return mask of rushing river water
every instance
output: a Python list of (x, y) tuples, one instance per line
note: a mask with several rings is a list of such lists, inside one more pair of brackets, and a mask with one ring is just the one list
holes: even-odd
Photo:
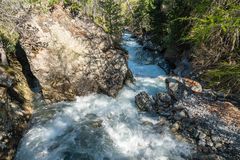
[(76, 102), (67, 103), (63, 102), (37, 110), (32, 121), (32, 126), (23, 138), (20, 145), (15, 159), (18, 160), (164, 160), (168, 159), (179, 160), (190, 153), (190, 149), (186, 144), (176, 141), (168, 130), (163, 128), (161, 133), (155, 126), (158, 121), (159, 117), (138, 111), (135, 105), (134, 100), (135, 95), (144, 90), (151, 95), (161, 91), (165, 92), (165, 84), (159, 77), (166, 75), (158, 66), (152, 63), (153, 59), (146, 57), (142, 46), (137, 43), (135, 39), (131, 38), (131, 34), (125, 33), (123, 37), (123, 47), (128, 51), (129, 55), (128, 64), (133, 73), (136, 80), (134, 84), (129, 84), (122, 89), (116, 98), (112, 98), (101, 94), (94, 94), (82, 97), (78, 97)]

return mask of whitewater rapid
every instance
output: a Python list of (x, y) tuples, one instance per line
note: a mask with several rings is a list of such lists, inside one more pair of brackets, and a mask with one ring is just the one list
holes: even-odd
[(140, 91), (145, 91), (151, 95), (161, 92), (165, 92), (165, 84), (160, 78), (166, 74), (158, 66), (154, 64), (155, 59), (145, 55), (142, 46), (138, 44), (134, 38), (131, 38), (131, 33), (124, 33), (122, 45), (128, 52), (129, 56), (128, 64), (136, 80), (133, 84), (126, 85), (120, 92), (116, 98), (109, 97), (102, 94), (93, 94), (88, 96), (78, 97), (76, 101), (70, 103), (64, 102), (44, 107), (35, 111), (30, 129), (26, 133), (22, 139), (15, 159), (18, 160), (163, 160), (172, 159), (181, 160), (190, 153), (190, 147), (186, 144), (176, 141), (167, 128), (163, 128), (156, 127), (159, 120), (159, 116), (138, 111), (135, 105), (134, 98)]

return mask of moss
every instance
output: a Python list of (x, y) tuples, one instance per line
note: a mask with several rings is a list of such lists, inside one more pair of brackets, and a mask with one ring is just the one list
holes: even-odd
[(19, 34), (15, 31), (10, 29), (10, 27), (5, 27), (0, 25), (0, 41), (2, 41), (7, 53), (11, 53), (15, 52), (15, 46), (17, 42), (19, 39)]

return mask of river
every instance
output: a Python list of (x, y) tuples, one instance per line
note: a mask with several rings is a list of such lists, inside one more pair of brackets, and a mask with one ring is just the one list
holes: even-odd
[(137, 43), (136, 39), (132, 38), (130, 32), (123, 35), (122, 47), (126, 49), (129, 54), (128, 64), (136, 80), (133, 84), (128, 84), (121, 90), (116, 98), (109, 97), (102, 94), (92, 94), (88, 96), (78, 97), (75, 102), (63, 102), (40, 108), (34, 111), (33, 118), (31, 122), (31, 126), (22, 139), (17, 152), (15, 160), (168, 160), (180, 160), (190, 154), (191, 148), (186, 144), (182, 142), (178, 142), (166, 127), (155, 127), (160, 118), (156, 115), (138, 111), (135, 105), (134, 98), (140, 91), (145, 91), (151, 95), (161, 92), (165, 92), (165, 85), (160, 77), (165, 76), (165, 72), (154, 63), (155, 59), (147, 55), (142, 46)]

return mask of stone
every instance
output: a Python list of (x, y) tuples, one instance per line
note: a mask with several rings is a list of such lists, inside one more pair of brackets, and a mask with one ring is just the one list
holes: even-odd
[(159, 122), (157, 124), (162, 126), (166, 124), (167, 122), (166, 118), (164, 117), (160, 117)]
[(179, 122), (175, 122), (171, 127), (171, 131), (174, 133), (176, 133), (180, 128), (180, 123)]
[(175, 135), (175, 136), (178, 141), (183, 141), (184, 139), (184, 137), (182, 135), (178, 134)]
[(186, 78), (175, 77), (165, 78), (166, 85), (168, 92), (168, 94), (175, 98), (177, 100), (179, 100), (193, 93), (197, 94), (202, 93), (203, 90), (201, 84), (193, 80)]
[(154, 96), (155, 106), (156, 110), (158, 110), (158, 108), (165, 107), (163, 108), (167, 108), (173, 103), (171, 98), (170, 95), (166, 94), (168, 93), (163, 93), (161, 92), (159, 93)]
[(167, 78), (165, 81), (167, 90), (169, 95), (175, 99), (175, 100), (179, 100), (188, 95), (191, 93), (189, 89), (182, 83), (176, 79), (172, 78)]
[(171, 104), (172, 100), (170, 96), (168, 95), (170, 94), (159, 92), (161, 93), (159, 93), (154, 97), (155, 101), (161, 101), (166, 103)]
[(102, 124), (103, 120), (98, 120), (91, 122), (91, 127), (94, 128), (98, 128), (102, 127)]
[(81, 19), (77, 18), (73, 19), (67, 10), (64, 10), (62, 6), (56, 6), (51, 13), (31, 14), (28, 19), (19, 25), (19, 29), (21, 36), (20, 45), (28, 60), (29, 69), (39, 82), (43, 96), (46, 100), (50, 100), (51, 103), (66, 100), (73, 100), (75, 96), (80, 96), (95, 92), (102, 93), (112, 96), (116, 96), (118, 92), (129, 78), (130, 74), (127, 64), (124, 51), (116, 49), (109, 44), (108, 39), (108, 35), (99, 27), (86, 17)]
[(147, 111), (150, 112), (154, 111), (153, 108), (153, 101), (151, 97), (145, 92), (141, 92), (135, 96), (135, 102), (139, 110), (143, 111)]
[(174, 119), (177, 121), (183, 120), (182, 119), (187, 117), (187, 113), (183, 110), (179, 112), (178, 112), (174, 115)]
[(192, 93), (202, 93), (203, 89), (200, 83), (196, 81), (186, 78), (183, 78), (183, 83), (189, 88), (194, 92)]
[(144, 121), (142, 124), (145, 126), (153, 126), (153, 123), (149, 121)]

